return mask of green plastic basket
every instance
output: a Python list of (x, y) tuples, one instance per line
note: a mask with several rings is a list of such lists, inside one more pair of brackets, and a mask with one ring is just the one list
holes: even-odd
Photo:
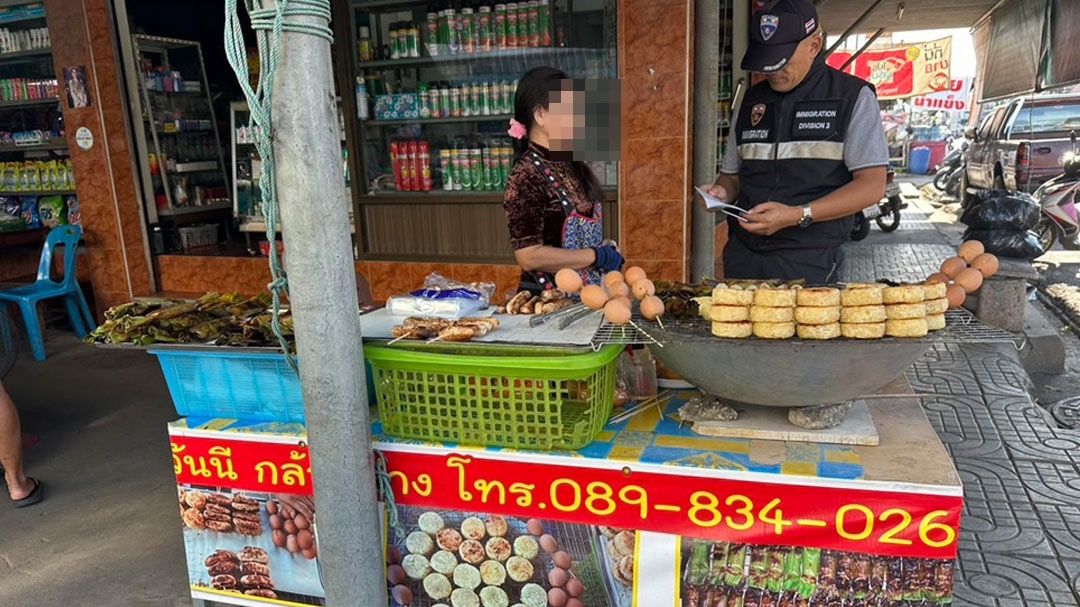
[(601, 430), (611, 415), (615, 382), (616, 360), (621, 348), (609, 345), (598, 352), (575, 350), (497, 346), (433, 344), (397, 344), (393, 346), (364, 346), (365, 356), (372, 369), (383, 431), (389, 436), (435, 442), (529, 449), (579, 449), (591, 442)]

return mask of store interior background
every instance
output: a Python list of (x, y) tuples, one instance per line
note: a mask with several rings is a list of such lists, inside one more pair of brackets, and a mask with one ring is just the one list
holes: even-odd
[[(262, 292), (269, 280), (266, 259), (258, 249), (259, 236), (238, 233), (230, 210), (195, 216), (199, 222), (219, 224), (218, 244), (181, 251), (155, 227), (169, 224), (147, 212), (145, 183), (146, 143), (139, 140), (128, 77), (137, 70), (121, 42), (136, 33), (200, 41), (225, 166), (232, 168), (229, 103), (243, 98), (222, 49), (224, 14), (218, 0), (195, 0), (179, 8), (174, 4), (133, 0), (45, 0), (57, 73), (65, 66), (86, 66), (93, 103), (87, 108), (63, 108), (67, 137), (75, 170), (87, 245), (81, 269), (87, 275), (98, 311), (136, 297), (155, 293), (196, 294), (211, 291)], [(694, 2), (686, 0), (630, 0), (605, 3), (616, 19), (618, 76), (621, 80), (621, 156), (616, 187), (605, 207), (613, 232), (629, 263), (639, 265), (658, 278), (677, 280), (695, 279), (692, 261), (694, 138), (699, 131), (694, 125), (695, 48)], [(358, 224), (356, 269), (371, 283), (375, 300), (416, 288), (431, 271), (466, 281), (495, 281), (501, 293), (514, 289), (519, 272), (508, 249), (502, 254), (480, 256), (371, 253), (362, 219), (389, 200), (366, 208), (356, 195), (350, 203)], [(746, 43), (736, 24), (746, 23), (752, 2), (720, 1), (717, 155), (722, 146), (735, 89), (742, 74), (733, 68)], [(353, 79), (359, 73), (350, 18), (351, 0), (334, 0), (335, 57), (348, 152), (355, 162), (359, 150)], [(0, 271), (14, 277), (32, 267), (37, 251), (27, 251), (24, 259), (5, 255)], [(474, 197), (489, 219), (501, 211), (498, 192), (477, 192)], [(74, 134), (81, 125), (91, 129), (96, 145), (85, 151), (75, 147)], [(945, 20), (967, 25), (986, 10), (972, 5)], [(462, 241), (486, 237), (492, 230), (461, 227), (452, 237)], [(460, 204), (460, 196), (456, 201), (431, 204), (433, 223)], [(832, 2), (838, 25), (858, 3)], [(912, 19), (929, 19), (912, 2), (902, 29), (911, 29)], [(714, 261), (727, 236), (720, 228), (708, 253)], [(364, 189), (354, 174), (351, 189)], [(895, 41), (915, 39), (906, 33), (897, 35)], [(599, 11), (605, 8), (604, 0), (595, 0)], [(424, 204), (416, 203), (421, 218)]]

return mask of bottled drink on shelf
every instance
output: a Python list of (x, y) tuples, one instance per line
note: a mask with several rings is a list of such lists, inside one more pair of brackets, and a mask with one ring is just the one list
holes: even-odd
[(431, 160), (429, 143), (423, 140), (418, 142), (418, 161), (420, 173), (420, 189), (423, 191), (432, 191), (433, 183), (431, 168)]
[(496, 172), (492, 160), (492, 149), (489, 145), (482, 150), (482, 163), (483, 189), (488, 190), (496, 189), (497, 185)]
[(425, 31), (425, 47), (429, 56), (434, 57), (439, 56), (439, 14), (433, 10), (426, 14)]
[(404, 190), (404, 182), (402, 168), (402, 155), (401, 144), (397, 142), (390, 142), (390, 154), (395, 186), (396, 190), (400, 191)]
[(473, 148), (469, 150), (469, 159), (470, 177), (473, 190), (483, 190), (483, 185), (481, 163), (481, 150), (478, 148)]
[(507, 8), (506, 4), (501, 3), (495, 5), (492, 24), (493, 44), (495, 48), (503, 49), (507, 47)]
[(489, 52), (493, 50), (494, 44), (494, 38), (492, 28), (492, 9), (490, 5), (485, 4), (479, 7), (477, 17), (478, 45), (478, 51)]
[(417, 85), (418, 105), (418, 110), (420, 118), (432, 118), (432, 107), (430, 102), (429, 87), (428, 83), (422, 82)]
[(539, 20), (539, 4), (537, 0), (530, 0), (527, 2), (528, 34), (528, 47), (536, 47), (540, 46)]
[(374, 48), (371, 41), (369, 27), (365, 26), (361, 26), (359, 29), (358, 52), (360, 61), (363, 62), (373, 61), (375, 57)]
[(366, 85), (364, 78), (362, 76), (356, 78), (355, 94), (357, 107), (357, 117), (361, 120), (367, 120), (369, 117), (369, 109)]
[(471, 54), (476, 51), (475, 22), (473, 9), (469, 7), (461, 8), (460, 24), (462, 47), (462, 52), (466, 54)]
[(461, 53), (462, 47), (462, 38), (461, 21), (458, 14), (452, 9), (447, 9), (448, 23), (448, 45), (450, 54), (457, 54)]
[(389, 35), (390, 59), (397, 59), (401, 58), (400, 49), (400, 31), (397, 23), (391, 23), (389, 27)]
[(456, 192), (467, 188), (464, 187), (465, 173), (462, 150), (455, 146), (451, 151), (451, 156), (453, 175), (453, 188)]
[(513, 48), (518, 46), (518, 3), (508, 3), (506, 6), (506, 16), (505, 20), (506, 26), (506, 35), (505, 46), (508, 48)]
[(439, 92), (440, 96), (440, 117), (447, 118), (452, 116), (451, 110), (449, 83), (445, 81), (440, 83), (440, 88)]
[(450, 108), (450, 117), (462, 117), (463, 113), (460, 88), (456, 85), (451, 85), (449, 94)]
[(408, 158), (410, 162), (409, 177), (409, 191), (420, 191), (422, 183), (421, 171), (418, 142), (414, 140), (408, 142)]
[(528, 2), (523, 1), (516, 4), (517, 12), (517, 47), (525, 47), (529, 46), (529, 23)]
[(538, 6), (539, 46), (544, 47), (548, 47), (552, 46), (551, 20), (551, 6), (549, 0), (539, 0)]
[(441, 149), (439, 152), (442, 190), (446, 191), (450, 191), (454, 189), (453, 176), (451, 166), (451, 154), (449, 149)]
[(415, 23), (409, 23), (406, 30), (407, 34), (406, 38), (407, 46), (407, 56), (413, 58), (420, 58), (420, 27)]

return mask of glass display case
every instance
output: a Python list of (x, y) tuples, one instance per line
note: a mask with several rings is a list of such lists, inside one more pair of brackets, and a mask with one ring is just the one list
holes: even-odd
[[(573, 78), (617, 78), (617, 1), (535, 0), (517, 3), (470, 2), (430, 2), (423, 0), (353, 0), (350, 6), (352, 40), (349, 81), (354, 87), (348, 123), (357, 155), (354, 163), (359, 257), (370, 259), (513, 262), (501, 201), (512, 158), (510, 139), (506, 136), (517, 79), (530, 68), (546, 65), (564, 70)], [(595, 162), (591, 166), (606, 190), (605, 227), (611, 237), (617, 234), (617, 163)]]

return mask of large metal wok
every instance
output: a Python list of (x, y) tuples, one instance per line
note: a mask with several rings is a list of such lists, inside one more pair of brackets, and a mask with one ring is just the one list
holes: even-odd
[(801, 340), (721, 339), (708, 335), (706, 323), (667, 322), (664, 330), (652, 322), (644, 329), (664, 347), (650, 345), (651, 351), (665, 366), (706, 392), (737, 403), (783, 407), (792, 407), (840, 403), (874, 392), (901, 374), (931, 347), (936, 338), (860, 340), (839, 339), (824, 341)]

